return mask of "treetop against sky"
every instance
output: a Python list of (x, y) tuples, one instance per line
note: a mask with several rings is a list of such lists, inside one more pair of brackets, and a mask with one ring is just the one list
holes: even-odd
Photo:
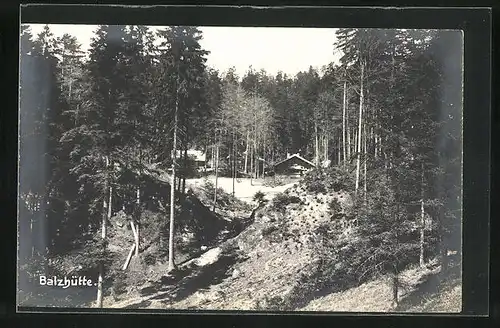
[[(244, 75), (250, 66), (257, 71), (263, 69), (273, 75), (281, 71), (289, 75), (294, 75), (300, 71), (306, 71), (311, 66), (319, 69), (323, 66), (332, 62), (338, 62), (340, 54), (334, 52), (333, 45), (336, 39), (335, 33), (336, 29), (329, 28), (253, 27), (199, 27), (203, 34), (203, 38), (200, 42), (202, 47), (210, 52), (207, 56), (207, 65), (223, 72), (233, 67), (240, 76)], [(65, 33), (75, 36), (82, 45), (82, 50), (87, 50), (98, 25), (80, 25), (48, 24), (55, 36), (61, 36)], [(42, 29), (44, 24), (29, 24), (35, 37)], [(163, 28), (156, 26), (149, 26), (154, 30)]]

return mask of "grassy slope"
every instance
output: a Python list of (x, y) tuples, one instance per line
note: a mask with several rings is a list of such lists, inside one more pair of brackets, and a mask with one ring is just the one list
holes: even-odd
[(415, 312), (419, 313), (456, 312), (461, 312), (461, 281), (459, 277), (453, 275), (447, 276), (441, 283), (435, 283), (439, 278), (439, 267), (431, 267), (431, 269), (414, 267), (406, 270), (400, 275), (404, 286), (400, 292), (399, 306), (395, 306), (392, 301), (392, 289), (390, 277), (383, 276), (361, 285), (344, 291), (327, 295), (313, 300), (306, 306), (299, 310), (304, 311), (329, 311), (352, 312)]

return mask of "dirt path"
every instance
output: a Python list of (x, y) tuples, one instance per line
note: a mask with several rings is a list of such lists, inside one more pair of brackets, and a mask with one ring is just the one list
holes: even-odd
[[(276, 194), (284, 191), (293, 185), (295, 183), (291, 183), (275, 187), (265, 186), (263, 179), (240, 178), (240, 179), (235, 180), (234, 184), (235, 192), (235, 197), (245, 202), (252, 203), (252, 199), (256, 192), (260, 191), (264, 193), (267, 199), (273, 198)], [(231, 194), (233, 191), (233, 182), (232, 178), (224, 177), (220, 177), (218, 180), (218, 187), (223, 189), (226, 192)], [(203, 185), (205, 179), (215, 183), (215, 176), (208, 176), (207, 178), (187, 179), (186, 184), (194, 188), (198, 188)]]

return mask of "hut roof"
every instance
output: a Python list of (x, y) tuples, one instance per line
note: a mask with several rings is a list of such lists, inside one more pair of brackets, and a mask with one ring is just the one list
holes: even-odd
[(302, 161), (314, 167), (316, 166), (315, 164), (302, 157), (297, 153), (287, 157), (287, 158), (281, 161), (274, 164), (273, 166), (276, 166), (286, 162), (294, 158), (297, 158)]

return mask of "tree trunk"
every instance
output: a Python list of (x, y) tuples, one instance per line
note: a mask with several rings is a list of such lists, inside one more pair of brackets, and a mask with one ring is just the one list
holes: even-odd
[(363, 111), (364, 89), (364, 64), (361, 64), (360, 88), (360, 90), (359, 111), (358, 134), (357, 149), (356, 172), (356, 179), (355, 190), (357, 194), (357, 192), (359, 188), (360, 166), (361, 145), (362, 139), (362, 115)]
[(315, 142), (315, 162), (316, 166), (319, 166), (319, 141), (318, 130), (318, 126), (316, 120), (315, 120), (314, 124)]
[[(104, 241), (106, 238), (106, 222), (110, 219), (112, 211), (111, 205), (112, 199), (112, 188), (110, 184), (110, 176), (109, 172), (111, 164), (108, 156), (105, 157), (107, 174), (106, 173), (105, 190), (109, 193), (104, 197), (103, 204), (103, 212), (101, 224), (101, 236)], [(103, 283), (104, 267), (103, 263), (100, 263), (99, 266), (98, 282), (97, 291), (97, 298), (96, 303), (98, 308), (102, 308), (103, 304)], [(106, 199), (108, 195), (108, 198), (108, 204)]]
[(357, 130), (354, 130), (353, 133), (353, 143), (352, 141), (353, 145), (352, 154), (356, 155), (357, 145), (358, 136), (357, 138), (358, 133)]
[(352, 144), (351, 139), (351, 129), (349, 123), (349, 96), (347, 93), (346, 102), (346, 125), (347, 143), (348, 141), (347, 150), (347, 157), (348, 161), (350, 161), (352, 153), (351, 144)]
[[(381, 155), (382, 153), (384, 160), (384, 167), (386, 171), (389, 167), (388, 162), (388, 158), (386, 149), (381, 147), (382, 151)], [(382, 137), (380, 141), (381, 143), (382, 141)]]
[[(111, 186), (109, 186), (109, 201), (108, 205), (107, 220), (109, 221), (111, 219), (112, 213), (112, 199), (113, 187)], [(104, 228), (106, 227), (105, 225)], [(106, 234), (106, 231), (105, 232)]]
[(214, 170), (215, 166), (215, 136), (214, 138), (214, 145), (212, 145), (211, 150), (211, 169)]
[[(380, 132), (377, 132), (377, 149), (378, 147), (377, 154), (377, 158), (378, 158), (382, 156), (382, 131), (378, 131)], [(378, 125), (379, 129), (380, 129), (380, 124), (379, 127)]]
[(236, 161), (235, 142), (235, 133), (233, 128), (232, 139), (233, 137), (232, 148), (232, 170), (231, 168), (232, 174), (232, 192), (233, 198), (235, 195), (235, 182), (237, 173), (236, 170)]
[(244, 171), (246, 175), (248, 172), (248, 164), (249, 146), (249, 131), (247, 131), (246, 140), (245, 160), (244, 167)]
[(347, 87), (347, 83), (345, 80), (344, 84), (343, 99), (343, 110), (342, 129), (342, 138), (343, 158), (344, 164), (346, 164), (347, 160), (346, 138), (346, 107)]
[(139, 254), (139, 249), (140, 243), (139, 245), (140, 238), (139, 234), (140, 222), (140, 189), (141, 188), (137, 187), (136, 196), (136, 220), (136, 231), (137, 233), (135, 243), (136, 243), (135, 254), (137, 257)]
[(97, 299), (96, 303), (97, 303), (96, 307), (98, 308), (102, 308), (103, 306), (103, 274), (104, 268), (103, 263), (100, 263), (99, 266), (98, 284), (97, 295)]
[(351, 132), (349, 126), (346, 127), (347, 131), (346, 130), (347, 138), (347, 155), (346, 153), (347, 158), (347, 162), (349, 162), (351, 158), (351, 147), (352, 149), (351, 140)]
[(204, 148), (205, 160), (203, 164), (203, 171), (205, 175), (206, 173), (207, 165), (207, 161), (208, 147), (206, 143), (205, 142)]
[[(372, 149), (376, 148), (375, 147), (375, 143), (374, 140), (375, 136), (374, 129), (372, 126), (369, 130), (370, 130), (370, 134), (368, 146), (367, 153), (371, 153)], [(374, 119), (375, 121), (375, 118)]]
[(251, 179), (253, 178), (254, 166), (254, 148), (253, 146), (249, 146), (250, 150), (250, 175)]
[(419, 263), (422, 268), (425, 264), (424, 252), (425, 232), (425, 218), (424, 197), (424, 165), (422, 162), (421, 167), (421, 203), (420, 201), (421, 209), (420, 236), (420, 254)]
[(322, 152), (320, 149), (320, 163), (325, 161), (328, 160), (328, 139), (326, 134), (323, 134), (321, 138), (322, 142), (320, 143), (322, 148)]
[(172, 166), (171, 164), (172, 172), (171, 184), (170, 205), (170, 213), (169, 236), (169, 252), (168, 267), (168, 271), (171, 271), (175, 269), (174, 256), (174, 227), (175, 205), (175, 188), (176, 166), (177, 137), (178, 121), (179, 94), (179, 68), (177, 64), (177, 77), (175, 109), (174, 118), (174, 122), (172, 160)]
[[(400, 184), (397, 184), (396, 188), (395, 197), (396, 210), (395, 211), (395, 225), (396, 225), (395, 229), (394, 244), (396, 250), (400, 249), (399, 248), (399, 235), (398, 231), (400, 223), (401, 214), (400, 213), (401, 188)], [(393, 259), (393, 277), (392, 275), (393, 283), (393, 304), (396, 308), (399, 304), (399, 268), (398, 257), (395, 256)], [(399, 151), (399, 144), (397, 148)]]
[(182, 181), (182, 194), (185, 194), (186, 178), (187, 171), (188, 165), (188, 160), (187, 151), (188, 149), (187, 144), (186, 142), (184, 149), (184, 169)]
[[(182, 173), (180, 169), (179, 172), (176, 172), (176, 189), (175, 187), (176, 192), (180, 193), (181, 191), (181, 180), (182, 182), (181, 173)], [(180, 153), (180, 158), (178, 159), (182, 159), (182, 153)]]
[(253, 161), (254, 168), (253, 175), (256, 180), (258, 177), (258, 168), (259, 164), (257, 146), (257, 128), (255, 125), (255, 135), (253, 145), (253, 151), (254, 163)]
[(215, 178), (214, 195), (213, 206), (212, 211), (215, 212), (216, 208), (217, 201), (218, 187), (218, 175), (219, 157), (219, 145), (217, 142), (216, 147), (216, 153), (215, 172)]
[(254, 139), (254, 143), (253, 145), (254, 151), (253, 149), (254, 160), (253, 177), (254, 179), (258, 179), (258, 165), (259, 167), (258, 153), (256, 143), (256, 139)]
[(266, 136), (264, 133), (263, 140), (263, 149), (262, 164), (262, 168), (261, 177), (264, 178), (265, 178), (265, 171), (266, 165), (265, 167), (266, 159), (266, 151), (267, 147), (266, 142)]
[(366, 132), (366, 124), (364, 124), (364, 150), (363, 154), (364, 170), (364, 202), (366, 205), (367, 195), (367, 138), (368, 136)]
[(396, 307), (399, 305), (399, 280), (398, 273), (396, 268), (395, 267), (393, 273), (392, 278), (392, 282), (393, 300), (393, 306)]
[[(320, 167), (324, 164), (325, 158), (324, 160), (325, 156), (326, 141), (324, 136), (320, 133), (319, 136), (319, 149), (318, 162), (317, 166)], [(334, 147), (334, 151), (332, 155), (332, 160), (334, 161), (336, 157), (335, 149), (335, 145)]]

